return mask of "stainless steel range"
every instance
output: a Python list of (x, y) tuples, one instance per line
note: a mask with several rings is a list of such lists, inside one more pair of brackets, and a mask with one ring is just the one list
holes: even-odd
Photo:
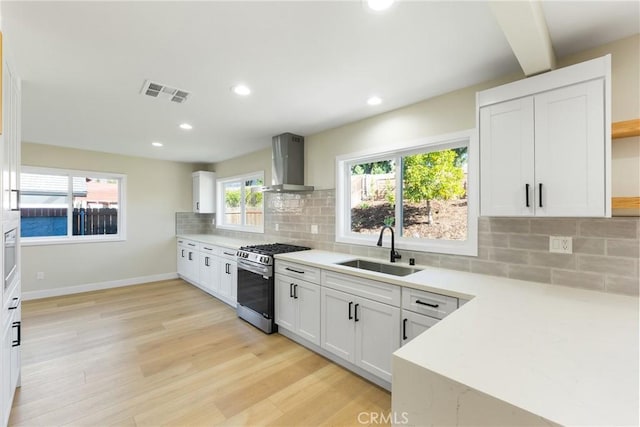
[(274, 255), (305, 250), (309, 250), (311, 248), (286, 244), (276, 243), (241, 247), (236, 253), (238, 266), (237, 312), (238, 316), (269, 334), (278, 331), (274, 322)]

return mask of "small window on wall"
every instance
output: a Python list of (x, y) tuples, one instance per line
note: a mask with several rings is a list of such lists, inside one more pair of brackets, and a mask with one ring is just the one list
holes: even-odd
[(263, 194), (260, 190), (264, 184), (264, 175), (262, 171), (250, 174), (217, 180), (217, 227), (223, 229), (231, 229), (240, 231), (255, 232), (263, 232), (264, 228), (264, 211)]
[(86, 241), (119, 240), (125, 239), (124, 206), (125, 176), (118, 174), (107, 174), (92, 172), (23, 167), (20, 179), (21, 238), (24, 244), (44, 244)]
[(477, 255), (477, 149), (474, 145), (473, 131), (421, 140), (411, 146), (390, 152), (370, 153), (342, 156), (337, 159), (336, 241), (355, 244), (374, 245), (383, 225), (393, 226), (398, 249), (470, 255)]

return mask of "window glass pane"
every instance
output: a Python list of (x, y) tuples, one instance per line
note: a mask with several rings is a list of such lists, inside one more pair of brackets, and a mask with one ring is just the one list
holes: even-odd
[(263, 186), (263, 179), (254, 178), (245, 181), (245, 225), (249, 227), (262, 227), (264, 219), (263, 202), (263, 194), (261, 191), (257, 191)]
[(21, 217), (21, 237), (67, 236), (68, 196), (68, 176), (21, 173), (21, 193), (20, 197)]
[(395, 191), (396, 167), (394, 159), (368, 163), (360, 163), (352, 165), (350, 169), (350, 200), (351, 204), (350, 219), (350, 228), (352, 232), (362, 234), (377, 234), (383, 225), (395, 225)]
[(403, 157), (403, 173), (402, 236), (412, 238), (451, 240), (467, 240), (467, 147), (424, 153)]
[(240, 182), (230, 182), (228, 183), (224, 183), (223, 188), (224, 198), (224, 224), (233, 225), (241, 225), (242, 221), (241, 214), (241, 189)]
[(111, 179), (73, 176), (72, 181), (73, 212), (72, 223), (72, 235), (105, 235), (118, 233), (119, 183), (117, 179)]

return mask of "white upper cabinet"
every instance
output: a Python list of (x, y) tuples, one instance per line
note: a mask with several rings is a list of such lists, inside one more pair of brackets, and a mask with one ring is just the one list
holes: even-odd
[(578, 216), (597, 217), (610, 216), (610, 143), (610, 55), (478, 93), (478, 112), (480, 143), (481, 216), (529, 216), (574, 217)]
[(216, 176), (214, 172), (202, 171), (197, 171), (192, 174), (193, 184), (193, 212), (198, 213), (215, 213), (215, 184)]

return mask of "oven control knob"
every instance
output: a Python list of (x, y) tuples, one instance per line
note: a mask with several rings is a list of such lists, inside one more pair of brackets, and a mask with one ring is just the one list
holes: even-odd
[(267, 257), (262, 257), (261, 260), (263, 263), (267, 264), (269, 260), (269, 258)]

